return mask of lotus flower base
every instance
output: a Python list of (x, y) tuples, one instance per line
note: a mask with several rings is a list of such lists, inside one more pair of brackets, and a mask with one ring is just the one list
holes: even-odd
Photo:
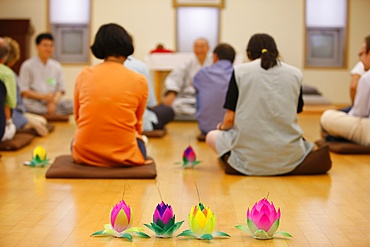
[(105, 230), (97, 231), (90, 235), (93, 236), (99, 236), (101, 237), (106, 236), (110, 236), (118, 238), (124, 238), (130, 241), (131, 243), (132, 239), (132, 235), (135, 235), (139, 237), (146, 238), (150, 238), (150, 236), (144, 233), (142, 228), (138, 227), (134, 227), (127, 229), (124, 231), (120, 233), (114, 230), (110, 224), (107, 224), (103, 227), (105, 227)]

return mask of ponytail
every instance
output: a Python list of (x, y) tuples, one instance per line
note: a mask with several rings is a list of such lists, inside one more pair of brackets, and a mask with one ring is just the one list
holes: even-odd
[(265, 69), (266, 70), (275, 66), (276, 64), (277, 66), (277, 59), (275, 55), (271, 52), (270, 52), (265, 48), (261, 50), (261, 56), (260, 54), (261, 62), (261, 67)]
[(247, 46), (247, 53), (248, 57), (250, 60), (254, 60), (260, 58), (261, 60), (261, 67), (267, 70), (277, 65), (279, 53), (277, 49), (276, 44), (274, 40), (270, 35), (261, 33), (263, 34), (256, 34), (251, 37)]

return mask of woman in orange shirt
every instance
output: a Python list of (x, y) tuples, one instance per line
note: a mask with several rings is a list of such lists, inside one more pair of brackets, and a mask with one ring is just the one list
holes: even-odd
[(142, 128), (142, 119), (148, 95), (148, 86), (145, 77), (124, 67), (123, 64), (127, 57), (133, 53), (134, 49), (131, 38), (124, 28), (113, 23), (101, 26), (96, 35), (91, 50), (94, 56), (99, 59), (104, 59), (104, 62), (91, 67), (84, 68), (78, 76), (75, 83), (74, 98), (74, 111), (77, 127), (72, 146), (72, 157), (75, 162), (89, 165), (107, 167), (114, 167), (132, 165), (144, 165), (146, 158), (145, 146), (141, 136)]

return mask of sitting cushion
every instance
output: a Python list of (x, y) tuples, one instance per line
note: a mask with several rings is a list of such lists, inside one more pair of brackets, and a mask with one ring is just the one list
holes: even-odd
[(317, 95), (311, 94), (309, 95), (303, 95), (302, 97), (305, 105), (330, 105), (331, 103), (332, 102), (325, 97), (321, 95)]
[(302, 87), (302, 93), (305, 94), (317, 95), (321, 95), (321, 94), (315, 87), (305, 84), (303, 84)]
[(324, 139), (315, 142), (316, 145), (320, 147), (326, 145), (328, 145), (330, 151), (341, 154), (370, 154), (370, 147), (360, 145), (352, 142), (344, 141), (327, 141)]
[(153, 179), (157, 176), (154, 160), (152, 164), (140, 166), (132, 166), (112, 168), (99, 167), (77, 164), (73, 162), (71, 155), (63, 155), (57, 157), (51, 165), (46, 174), (46, 178), (80, 178), (103, 179)]
[(176, 121), (183, 121), (187, 122), (185, 121), (193, 122), (197, 121), (196, 116), (194, 115), (177, 115), (179, 116), (175, 116), (174, 119)]
[(5, 141), (0, 143), (0, 150), (7, 150), (11, 151), (13, 150), (17, 150), (29, 144), (35, 137), (35, 135), (28, 133), (19, 133), (17, 132), (14, 137), (13, 140)]
[(159, 138), (164, 136), (167, 132), (165, 129), (159, 129), (151, 131), (146, 131), (142, 132), (142, 135), (144, 135), (148, 137), (149, 138)]
[(58, 115), (50, 114), (52, 115), (48, 114), (42, 114), (41, 116), (45, 118), (46, 118), (47, 121), (54, 122), (68, 122), (69, 120), (69, 115)]
[(200, 142), (205, 142), (206, 138), (206, 135), (201, 133), (202, 134), (200, 134), (197, 136), (197, 140)]
[[(31, 128), (29, 129), (20, 129), (16, 131), (19, 133), (28, 133), (36, 136), (40, 136), (39, 135), (35, 129)], [(46, 126), (50, 134), (55, 128), (55, 126), (51, 124), (47, 124)]]

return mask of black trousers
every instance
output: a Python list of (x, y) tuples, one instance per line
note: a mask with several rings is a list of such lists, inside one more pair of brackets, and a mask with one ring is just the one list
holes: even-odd
[(158, 123), (157, 124), (153, 124), (153, 128), (156, 129), (164, 129), (164, 126), (168, 123), (174, 119), (175, 114), (172, 108), (163, 104), (160, 104), (149, 109), (151, 110), (156, 114), (158, 119)]
[(5, 131), (6, 121), (4, 106), (6, 94), (6, 88), (3, 82), (0, 79), (0, 140), (1, 140), (3, 136)]

